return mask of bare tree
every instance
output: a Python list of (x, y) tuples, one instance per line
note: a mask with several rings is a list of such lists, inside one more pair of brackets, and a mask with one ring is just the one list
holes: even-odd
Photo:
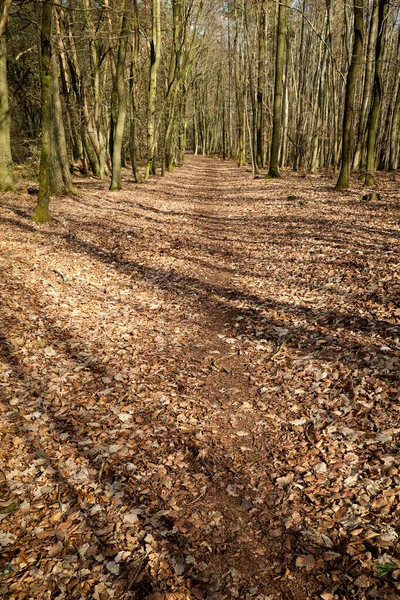
[(280, 178), (279, 160), (281, 137), (282, 100), (283, 96), (283, 85), (284, 63), (285, 45), (286, 23), (286, 17), (287, 7), (283, 4), (279, 2), (278, 11), (277, 40), (275, 64), (275, 83), (274, 96), (273, 119), (273, 127), (269, 168), (267, 178)]
[(349, 185), (352, 160), (353, 142), (353, 128), (355, 109), (355, 95), (356, 87), (358, 83), (362, 65), (363, 39), (364, 28), (363, 19), (363, 0), (354, 0), (353, 4), (354, 20), (354, 38), (351, 62), (347, 78), (344, 107), (343, 129), (342, 138), (342, 149), (341, 170), (335, 189), (340, 190), (347, 189)]
[(48, 1), (42, 2), (41, 29), (41, 118), (42, 140), (40, 158), (39, 185), (39, 190), (38, 199), (33, 218), (36, 222), (43, 223), (49, 220), (49, 202), (51, 190), (51, 185), (49, 169), (50, 161), (52, 126), (51, 108), (52, 90), (51, 57), (52, 53), (51, 44), (52, 18), (53, 12), (52, 4)]
[(12, 157), (10, 139), (10, 117), (8, 95), (7, 68), (7, 54), (6, 29), (9, 9), (13, 0), (2, 0), (0, 4), (0, 191), (9, 191), (13, 189)]

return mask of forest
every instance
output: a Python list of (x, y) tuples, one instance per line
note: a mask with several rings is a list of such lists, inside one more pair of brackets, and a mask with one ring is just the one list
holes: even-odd
[(234, 600), (396, 600), (400, 599), (400, 0), (0, 0), (0, 596), (12, 600)]
[(400, 88), (399, 83), (399, 3), (358, 1), (353, 6), (329, 0), (283, 3), (198, 0), (101, 2), (77, 1), (43, 2), (2, 0), (1, 28), (0, 189), (6, 191), (13, 188), (12, 164), (40, 163), (40, 188), (35, 220), (45, 221), (49, 195), (66, 195), (74, 191), (70, 171), (75, 168), (103, 179), (111, 175), (110, 190), (122, 188), (121, 168), (130, 166), (136, 183), (183, 163), (187, 149), (204, 156), (215, 155), (236, 160), (240, 167), (250, 162), (255, 175), (268, 164), (268, 177), (279, 177), (279, 169), (286, 167), (311, 173), (324, 169), (341, 170), (335, 189), (347, 189), (351, 170), (360, 171), (366, 184), (373, 187), (375, 170), (394, 171), (399, 165)]

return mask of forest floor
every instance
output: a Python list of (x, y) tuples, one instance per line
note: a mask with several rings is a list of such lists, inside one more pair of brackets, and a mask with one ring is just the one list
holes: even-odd
[(275, 600), (400, 598), (400, 414), (399, 391), (400, 284), (398, 255), (400, 244), (400, 173), (379, 175), (380, 202), (364, 202), (362, 185), (355, 179), (349, 192), (333, 192), (334, 178), (287, 173), (278, 181), (255, 180), (249, 171), (215, 159), (190, 157), (184, 167), (138, 187), (126, 170), (123, 191), (110, 193), (105, 182), (89, 178), (76, 179), (77, 196), (51, 200), (52, 221), (42, 227), (30, 221), (36, 199), (26, 193), (27, 181), (0, 200), (0, 597), (19, 599), (244, 599)]

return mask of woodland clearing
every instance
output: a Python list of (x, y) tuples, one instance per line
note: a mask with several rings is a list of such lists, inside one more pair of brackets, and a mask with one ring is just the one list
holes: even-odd
[(31, 221), (35, 200), (26, 193), (26, 182), (0, 197), (0, 439), (0, 596), (7, 598), (180, 599), (285, 599), (400, 598), (399, 380), (400, 294), (399, 269), (400, 223), (399, 172), (378, 174), (380, 202), (364, 202), (362, 183), (352, 179), (350, 190), (335, 193), (333, 177), (284, 172), (281, 180), (254, 179), (249, 170), (215, 159), (190, 157), (186, 165), (163, 178), (136, 185), (125, 170), (124, 191), (108, 192), (107, 183), (88, 177), (73, 181), (79, 195), (51, 200), (52, 221), (41, 226)]

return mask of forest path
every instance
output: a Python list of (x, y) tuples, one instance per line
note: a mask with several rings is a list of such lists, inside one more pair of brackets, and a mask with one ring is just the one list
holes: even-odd
[(395, 559), (396, 522), (390, 511), (398, 496), (396, 456), (399, 331), (396, 301), (400, 233), (394, 179), (383, 180), (384, 203), (361, 204), (358, 186), (338, 197), (329, 178), (288, 175), (281, 181), (254, 180), (249, 171), (215, 159), (190, 157), (183, 168), (137, 187), (126, 172), (123, 192), (107, 192), (105, 181), (77, 179), (80, 196), (52, 201), (53, 220), (45, 227), (31, 224), (32, 198), (22, 193), (5, 195), (0, 206), (0, 246), (2, 303), (0, 307), (1, 485), (7, 512), (1, 512), (0, 543), (4, 547), (0, 567), (7, 577), (0, 590), (30, 597), (147, 599), (200, 598), (290, 599), (363, 597), (364, 590), (391, 599), (391, 581), (376, 580), (374, 561), (383, 551)]

